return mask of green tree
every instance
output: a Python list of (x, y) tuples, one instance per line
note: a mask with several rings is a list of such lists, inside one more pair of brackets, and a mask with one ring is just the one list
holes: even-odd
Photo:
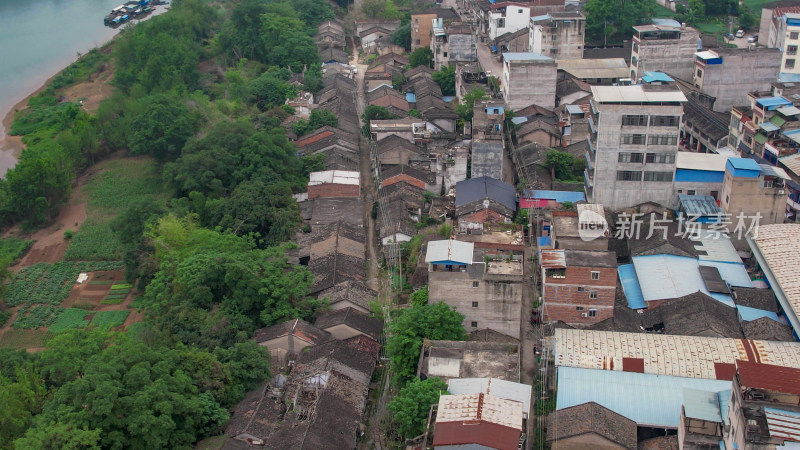
[(433, 79), (440, 87), (444, 96), (455, 96), (455, 68), (450, 66), (443, 66), (440, 71), (435, 72), (431, 75)]
[(414, 306), (422, 306), (428, 303), (428, 288), (429, 287), (425, 286), (419, 289), (418, 289), (411, 293), (410, 298), (411, 304)]
[(462, 100), (456, 107), (456, 113), (465, 121), (471, 121), (473, 116), (473, 109), (475, 101), (487, 100), (490, 98), (482, 88), (474, 88), (463, 96)]
[(411, 23), (409, 22), (397, 28), (393, 34), (391, 38), (392, 43), (404, 48), (407, 51), (411, 52)]
[(32, 422), (34, 416), (40, 412), (45, 400), (46, 392), (43, 380), (35, 370), (32, 364), (28, 363), (15, 367), (15, 375), (10, 378), (0, 375), (0, 402), (3, 406), (0, 410), (0, 446), (4, 447), (18, 437), (22, 435)]
[(338, 118), (334, 113), (327, 109), (316, 109), (311, 112), (309, 118), (307, 121), (303, 119), (299, 120), (292, 125), (294, 133), (299, 137), (325, 126), (338, 127)]
[(739, 26), (741, 29), (748, 30), (755, 26), (757, 23), (756, 17), (748, 10), (743, 10), (739, 16)]
[(575, 157), (569, 153), (556, 150), (551, 150), (547, 152), (544, 165), (554, 171), (555, 178), (559, 180), (568, 181), (573, 178), (573, 167), (575, 163)]
[(248, 90), (250, 96), (250, 100), (262, 111), (271, 107), (283, 105), (287, 99), (295, 98), (297, 94), (297, 88), (287, 82), (289, 74), (287, 70), (283, 69), (284, 74), (279, 73), (282, 71), (272, 71), (266, 72), (249, 83)]
[(409, 55), (409, 66), (412, 68), (419, 66), (433, 67), (433, 55), (431, 49), (428, 47), (420, 47), (415, 50)]
[(378, 19), (397, 19), (401, 17), (401, 14), (392, 0), (364, 0), (361, 5), (361, 11), (367, 18)]
[(587, 44), (600, 45), (621, 43), (625, 39), (630, 39), (631, 26), (648, 23), (653, 16), (654, 4), (651, 0), (587, 0), (583, 11), (586, 16), (586, 30)]
[(411, 379), (415, 374), (423, 339), (465, 340), (467, 336), (462, 324), (464, 316), (451, 307), (441, 302), (415, 306), (402, 310), (397, 319), (392, 321), (390, 325), (386, 347), (387, 353), (391, 361), (396, 383), (402, 384)]
[(370, 136), (370, 130), (369, 125), (371, 120), (389, 120), (397, 117), (386, 108), (381, 106), (374, 105), (370, 105), (365, 108), (365, 110), (362, 115), (362, 119), (364, 123), (362, 130), (362, 133), (366, 136)]
[(421, 435), (425, 431), (425, 427), (431, 406), (438, 403), (440, 395), (447, 395), (447, 384), (439, 378), (433, 377), (422, 381), (416, 378), (409, 382), (387, 405), (388, 409), (393, 412), (393, 421), (397, 426), (397, 430), (400, 435), (408, 439)]
[(192, 114), (182, 98), (174, 94), (157, 94), (141, 99), (141, 113), (132, 118), (130, 126), (130, 140), (129, 144), (131, 152), (135, 154), (150, 154), (157, 160), (163, 162), (172, 161), (180, 155), (181, 150), (188, 139), (193, 135), (198, 123), (197, 117)]

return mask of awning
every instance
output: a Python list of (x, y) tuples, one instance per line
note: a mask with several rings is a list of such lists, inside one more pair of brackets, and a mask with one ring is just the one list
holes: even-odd
[(759, 133), (754, 136), (754, 140), (759, 143), (763, 144), (767, 142), (768, 138), (764, 135)]
[(785, 116), (792, 116), (800, 114), (800, 110), (796, 107), (792, 106), (791, 106), (780, 108), (776, 111)]
[(765, 122), (763, 122), (758, 126), (762, 129), (767, 132), (769, 132), (776, 131), (780, 129), (780, 127), (769, 121)]
[(772, 117), (769, 121), (779, 127), (781, 127), (786, 123), (785, 119), (779, 116), (776, 115)]

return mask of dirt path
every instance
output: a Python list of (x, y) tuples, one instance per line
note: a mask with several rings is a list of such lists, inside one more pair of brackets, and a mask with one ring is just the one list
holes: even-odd
[(101, 71), (90, 76), (89, 80), (66, 88), (62, 94), (65, 101), (74, 102), (80, 100), (82, 105), (83, 109), (90, 113), (96, 112), (101, 101), (110, 96), (113, 91), (113, 87), (110, 83), (113, 77), (113, 71), (111, 63), (107, 63)]

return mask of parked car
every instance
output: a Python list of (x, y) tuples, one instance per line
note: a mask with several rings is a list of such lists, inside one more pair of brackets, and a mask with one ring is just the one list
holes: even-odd
[(735, 33), (736, 38), (742, 38), (744, 36), (745, 32), (744, 30), (740, 29)]
[(729, 41), (732, 41), (734, 39), (734, 35), (732, 33), (728, 33), (725, 35), (725, 39)]
[(753, 35), (748, 38), (748, 43), (757, 43), (758, 41), (759, 36), (757, 35)]

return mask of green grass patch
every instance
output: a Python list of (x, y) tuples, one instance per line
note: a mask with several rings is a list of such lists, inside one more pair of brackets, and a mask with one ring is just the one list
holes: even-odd
[(124, 297), (118, 298), (112, 298), (106, 297), (105, 299), (101, 301), (101, 305), (112, 305), (121, 304), (125, 299)]
[(129, 288), (125, 289), (113, 289), (109, 291), (109, 295), (118, 295), (127, 294), (132, 290)]
[(4, 238), (0, 240), (0, 269), (14, 262), (24, 255), (30, 248), (35, 241), (31, 241), (14, 238)]
[(127, 293), (112, 293), (106, 296), (104, 297), (106, 298), (125, 298), (127, 297)]
[(654, 11), (653, 17), (658, 18), (674, 18), (677, 14), (670, 9), (655, 3), (653, 13)]
[(77, 103), (64, 102), (53, 105), (42, 105), (30, 107), (16, 113), (14, 119), (13, 123), (9, 131), (9, 135), (27, 135), (39, 132), (52, 133), (58, 132), (67, 129), (78, 116), (81, 111), (81, 105)]
[(101, 281), (92, 281), (88, 283), (91, 285), (113, 285), (114, 281), (112, 280), (103, 280)]
[(111, 228), (107, 220), (91, 218), (84, 222), (80, 227), (77, 233), (71, 238), (69, 246), (64, 255), (64, 260), (75, 261), (112, 261), (121, 259), (123, 250), (122, 245), (117, 235)]
[(99, 214), (115, 215), (138, 203), (142, 200), (165, 201), (170, 197), (164, 190), (159, 172), (154, 161), (148, 159), (139, 158), (115, 160), (109, 163), (104, 171), (86, 185), (85, 191), (88, 196), (88, 215), (93, 217)]
[(78, 276), (81, 272), (90, 272), (100, 270), (119, 270), (123, 268), (122, 262), (79, 262), (61, 261), (53, 264), (41, 263), (22, 269), (12, 281), (9, 286), (6, 295), (6, 303), (10, 306), (25, 304), (30, 305), (40, 303), (52, 305), (58, 305), (67, 297)]
[(73, 308), (77, 308), (90, 311), (94, 309), (94, 305), (93, 303), (89, 301), (84, 301), (87, 299), (81, 299), (82, 301), (75, 302), (73, 305)]
[(82, 328), (89, 325), (89, 321), (84, 318), (91, 313), (83, 309), (75, 308), (67, 308), (60, 313), (57, 318), (52, 324), (49, 329), (52, 332), (60, 332), (75, 328)]
[(105, 327), (112, 328), (123, 324), (130, 312), (129, 310), (123, 310), (119, 311), (102, 311), (95, 313), (94, 317), (91, 322), (91, 325), (97, 327)]
[(702, 23), (694, 25), (703, 33), (710, 34), (726, 33), (728, 30), (728, 26), (722, 23), (718, 22), (708, 22), (706, 23)]
[(118, 283), (120, 284), (116, 284), (112, 285), (111, 290), (122, 290), (126, 289), (131, 290), (129, 289), (133, 286), (131, 284), (127, 283)]
[(64, 309), (58, 306), (37, 304), (30, 309), (27, 305), (20, 308), (16, 319), (13, 324), (13, 328), (30, 329), (34, 329), (42, 327), (49, 327), (55, 322), (60, 314)]
[(5, 348), (14, 348), (21, 349), (45, 347), (49, 334), (46, 330), (24, 329), (8, 329), (0, 339), (0, 347)]
[(756, 17), (756, 18), (760, 18), (761, 13), (763, 5), (765, 4), (774, 2), (776, 0), (744, 0), (743, 2), (745, 6), (747, 6)]
[(11, 316), (11, 312), (7, 311), (0, 311), (0, 327), (4, 326)]

